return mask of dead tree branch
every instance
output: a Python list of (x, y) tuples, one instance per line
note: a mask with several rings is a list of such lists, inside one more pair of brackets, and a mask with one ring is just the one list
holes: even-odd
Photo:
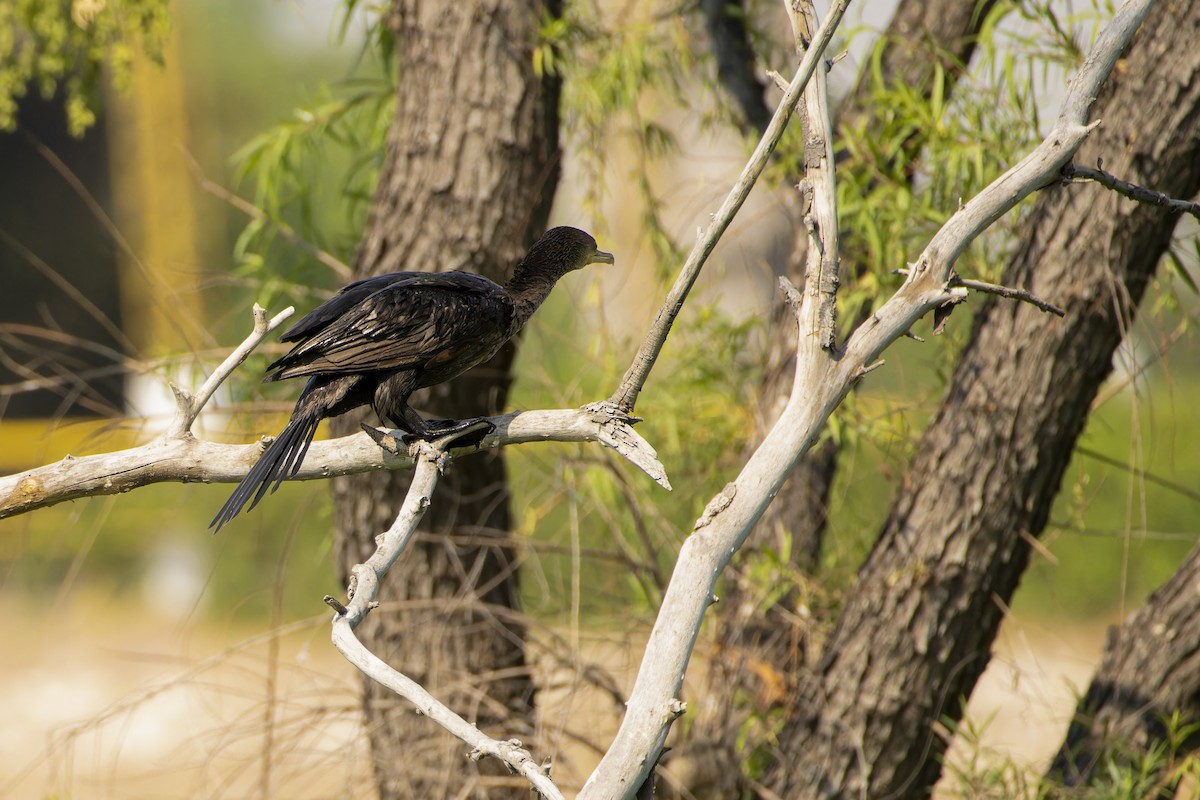
[(1069, 162), (1061, 171), (1065, 183), (1092, 181), (1140, 203), (1156, 206), (1191, 215), (1200, 221), (1200, 203), (1172, 198), (1164, 194), (1121, 179), (1103, 170), (1103, 162), (1099, 160), (1095, 169), (1085, 167)]
[[(172, 384), (177, 402), (176, 414), (165, 433), (147, 444), (129, 449), (83, 457), (65, 456), (58, 462), (0, 478), (0, 519), (83, 497), (122, 493), (159, 482), (208, 483), (238, 483), (261, 455), (266, 442), (247, 445), (222, 444), (198, 439), (190, 432), (195, 419), (217, 388), (269, 334), (293, 313), (290, 307), (269, 320), (264, 309), (254, 306), (254, 330), (209, 377), (194, 395)], [(603, 404), (588, 408), (514, 412), (489, 419), (495, 429), (476, 445), (454, 448), (455, 455), (538, 441), (599, 442), (611, 448), (669, 491), (670, 483), (654, 448), (631, 427), (634, 419)], [(293, 480), (311, 480), (384, 469), (398, 469), (414, 466), (411, 456), (386, 453), (364, 433), (313, 443)]]
[[(1013, 288), (972, 279), (965, 279), (953, 272), (947, 286), (952, 288), (958, 287), (1028, 303), (1043, 311), (1061, 317), (1065, 316), (1065, 310), (1038, 297), (1026, 290)], [(896, 269), (892, 273), (907, 276), (909, 269)], [(907, 337), (920, 341), (925, 341), (909, 332), (905, 332)], [(939, 329), (934, 333), (940, 333)]]
[(1061, 317), (1065, 316), (1065, 309), (1041, 299), (1026, 290), (1018, 289), (971, 279), (965, 279), (955, 274), (950, 281), (950, 286), (959, 286), (975, 291), (992, 294), (1002, 297), (1028, 303), (1043, 311)]
[[(839, 355), (822, 349), (815, 335), (819, 329), (818, 295), (805, 291), (797, 317), (798, 335), (794, 387), (782, 414), (737, 478), (712, 499), (702, 518), (707, 524), (696, 528), (683, 544), (656, 620), (617, 736), (578, 796), (588, 799), (628, 797), (644, 780), (663, 745), (671, 723), (679, 713), (679, 691), (706, 609), (715, 601), (714, 588), (718, 578), (765, 509), (800, 456), (811, 446), (829, 415), (883, 350), (932, 310), (965, 297), (966, 289), (949, 285), (955, 260), (980, 233), (1032, 192), (1045, 185), (1072, 157), (1096, 123), (1088, 124), (1088, 114), (1104, 81), (1148, 11), (1152, 0), (1129, 0), (1120, 7), (1069, 86), (1063, 109), (1049, 136), (1028, 156), (965, 204), (934, 236), (903, 285), (869, 321), (856, 330)], [(656, 346), (632, 366), (618, 395), (631, 405), (657, 352)], [(823, 46), (819, 38), (805, 58), (820, 56)]]
[[(201, 483), (237, 483), (263, 452), (264, 443), (233, 445), (199, 440), (189, 434), (181, 437), (161, 437), (145, 445), (125, 450), (77, 458), (68, 455), (58, 462), (0, 478), (0, 519), (83, 497), (123, 493), (147, 485), (164, 482)], [(488, 419), (497, 428), (476, 446), (455, 448), (455, 455), (517, 444), (547, 441), (572, 442), (600, 442), (610, 446), (663, 487), (670, 489), (669, 479), (653, 448), (626, 423), (600, 418), (589, 409), (558, 409), (508, 413)], [(411, 456), (386, 453), (363, 432), (352, 436), (314, 442), (297, 474), (290, 480), (312, 480), (386, 469), (404, 469), (414, 465)]]
[[(809, 235), (805, 291), (819, 295), (818, 312), (818, 336), (822, 349), (836, 350), (837, 322), (836, 294), (839, 287), (840, 256), (836, 194), (835, 161), (833, 151), (833, 131), (827, 91), (827, 68), (817, 70), (804, 92), (805, 174), (799, 186), (806, 209), (803, 221)], [(785, 2), (788, 9), (798, 54), (804, 54), (810, 46), (809, 37), (817, 25), (817, 15), (812, 2)]]
[(191, 428), (200, 412), (216, 390), (265, 338), (267, 334), (274, 330), (294, 313), (294, 307), (288, 307), (269, 320), (264, 309), (255, 303), (252, 310), (254, 322), (252, 333), (218, 366), (194, 395), (172, 382), (170, 386), (176, 400), (176, 413), (165, 435), (166, 438), (182, 438), (189, 435)]
[[(475, 761), (487, 755), (498, 758), (514, 773), (524, 776), (542, 797), (563, 800), (563, 796), (549, 777), (548, 770), (538, 765), (518, 740), (499, 741), (490, 737), (442, 703), (417, 683), (375, 656), (354, 634), (355, 628), (377, 604), (376, 599), (381, 581), (412, 538), (429, 505), (440, 474), (451, 457), (445, 448), (452, 442), (440, 440), (432, 442), (419, 441), (413, 446), (417, 452), (413, 480), (392, 526), (376, 538), (377, 548), (368, 560), (351, 568), (348, 591), (350, 601), (345, 606), (328, 596), (324, 600), (335, 609), (332, 633), (333, 644), (349, 661), (367, 676), (409, 701), (424, 715), (473, 748), (468, 757)], [(453, 438), (461, 437), (464, 432), (457, 432)]]

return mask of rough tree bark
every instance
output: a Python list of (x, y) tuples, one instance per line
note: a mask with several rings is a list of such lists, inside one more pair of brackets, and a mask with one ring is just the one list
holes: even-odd
[[(399, 69), (397, 106), (369, 224), (355, 267), (358, 276), (405, 270), (467, 269), (501, 281), (545, 226), (559, 174), (558, 81), (534, 74), (532, 54), (543, 12), (559, 13), (558, 3), (535, 0), (489, 0), (463, 5), (396, 0), (388, 20), (397, 40)], [(361, 634), (375, 654), (396, 665), (487, 732), (531, 739), (533, 691), (523, 649), (523, 631), (505, 617), (479, 612), (479, 604), (455, 602), (458, 597), (513, 609), (518, 605), (517, 575), (509, 547), (456, 545), (453, 534), (507, 537), (511, 519), (503, 454), (499, 451), (459, 461), (440, 484), (422, 527), (435, 535), (409, 548), (383, 592), (385, 605), (365, 622)], [(375, 683), (365, 680), (364, 708), (381, 798), (459, 796), (499, 796), (495, 784), (464, 759), (461, 743), (434, 730)], [(398, 472), (335, 480), (338, 564), (343, 571), (373, 551), (373, 537), (389, 525), (411, 476)], [(514, 351), (510, 344), (493, 359), (413, 405), (436, 416), (459, 417), (497, 413), (505, 403)], [(338, 434), (354, 431), (359, 419), (342, 419), (336, 426)]]
[[(938, 413), (929, 426), (878, 539), (780, 739), (779, 758), (764, 779), (768, 787), (788, 797), (857, 796), (926, 797), (939, 776), (947, 742), (934, 732), (939, 719), (959, 720), (964, 702), (984, 668), (1006, 604), (1028, 563), (1029, 537), (1040, 534), (1096, 391), (1111, 371), (1112, 358), (1174, 228), (1176, 217), (1087, 185), (1044, 189), (1031, 210), (1025, 237), (1002, 279), (1066, 306), (1068, 316), (1061, 320), (1020, 302), (987, 302), (981, 310)], [(1192, 45), (1200, 29), (1200, 5), (1157, 3), (1091, 116), (1104, 121), (1077, 159), (1085, 165), (1102, 156), (1109, 171), (1177, 197), (1192, 197), (1200, 187), (1200, 54)]]
[[(1107, 750), (1119, 760), (1146, 753), (1167, 737), (1167, 721), (1178, 711), (1183, 725), (1193, 725), (1200, 717), (1200, 572), (1200, 548), (1196, 548), (1173, 577), (1150, 597), (1145, 606), (1112, 630), (1099, 667), (1080, 705), (1050, 770), (1050, 777), (1072, 786), (1091, 783)], [(1194, 732), (1178, 743), (1184, 752), (1195, 750), (1200, 744)]]

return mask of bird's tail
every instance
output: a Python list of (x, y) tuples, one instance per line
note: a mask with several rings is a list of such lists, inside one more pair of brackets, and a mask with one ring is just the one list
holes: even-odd
[(284, 480), (296, 474), (312, 441), (321, 418), (319, 414), (294, 416), (266, 450), (242, 480), (211, 522), (209, 528), (215, 528), (214, 533), (237, 515), (249, 501), (248, 510), (253, 509), (269, 490), (273, 493)]

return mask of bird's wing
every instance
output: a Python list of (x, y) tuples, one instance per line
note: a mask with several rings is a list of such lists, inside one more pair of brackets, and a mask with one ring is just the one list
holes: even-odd
[(390, 284), (415, 274), (402, 272), (382, 275), (353, 282), (342, 288), (337, 294), (297, 321), (281, 334), (280, 341), (287, 342), (298, 342), (312, 337), (366, 298)]
[(277, 379), (316, 374), (339, 374), (437, 366), (505, 336), (509, 314), (507, 297), (500, 287), (481, 276), (456, 272), (448, 273), (409, 273), (388, 283), (337, 315), (269, 368), (277, 371), (269, 379)]

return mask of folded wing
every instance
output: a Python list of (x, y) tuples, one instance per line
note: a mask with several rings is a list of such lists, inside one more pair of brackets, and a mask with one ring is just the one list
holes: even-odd
[(468, 273), (452, 272), (444, 273), (397, 273), (352, 284), (284, 333), (291, 340), (302, 339), (292, 350), (268, 368), (275, 371), (265, 380), (276, 380), (307, 375), (332, 375), (406, 369), (435, 369), (448, 364), (472, 364), (492, 353), (506, 337), (511, 308), (503, 289), (485, 278)]

